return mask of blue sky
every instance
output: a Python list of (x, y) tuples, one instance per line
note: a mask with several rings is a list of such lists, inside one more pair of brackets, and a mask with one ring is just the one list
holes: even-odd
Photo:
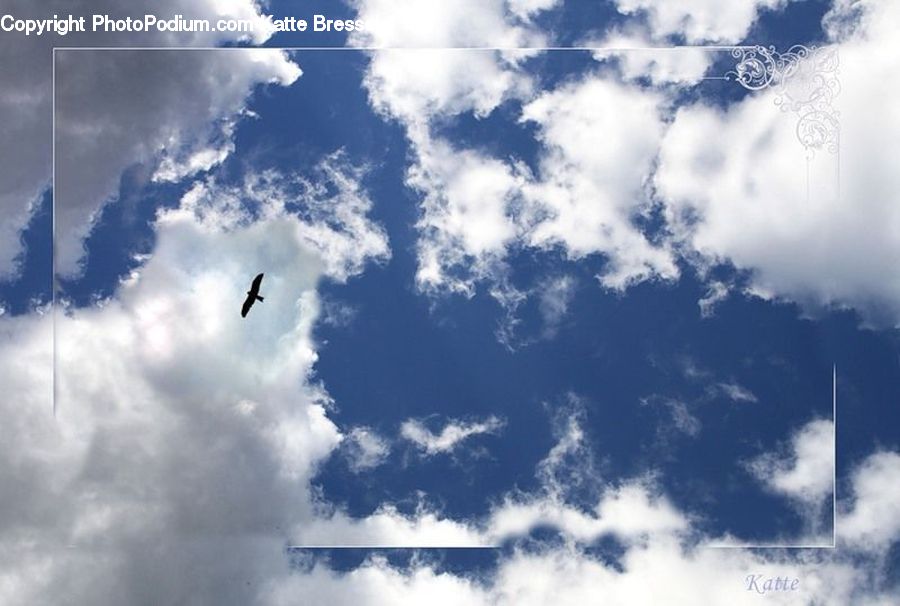
[[(73, 548), (35, 582), (27, 567), (41, 558), (40, 546), (13, 573), (10, 604), (48, 596), (69, 585), (80, 599), (141, 601), (161, 582), (176, 579), (160, 600), (282, 604), (308, 594), (332, 603), (410, 603), (438, 593), (463, 603), (546, 603), (547, 595), (607, 596), (611, 603), (654, 603), (637, 588), (676, 570), (675, 603), (695, 603), (690, 580), (718, 576), (709, 604), (759, 599), (745, 579), (779, 569), (800, 579), (800, 590), (777, 603), (889, 603), (898, 596), (900, 437), (900, 296), (889, 268), (899, 249), (890, 197), (893, 175), (880, 162), (856, 162), (879, 141), (866, 120), (847, 118), (840, 155), (805, 148), (795, 133), (799, 116), (776, 105), (776, 88), (750, 92), (722, 76), (740, 61), (727, 50), (599, 56), (589, 51), (432, 51), (58, 51), (56, 123), (57, 325), (57, 420), (48, 414), (46, 363), (52, 204), (45, 191), (21, 231), (20, 261), (0, 285), (9, 413), (30, 430), (10, 441), (13, 464), (3, 474), (26, 495), (6, 506), (0, 542), (61, 536)], [(883, 74), (861, 59), (886, 42), (879, 23), (899, 16), (885, 3), (874, 3), (863, 16), (813, 0), (708, 13), (698, 6), (673, 21), (659, 2), (451, 3), (439, 10), (411, 6), (399, 13), (374, 0), (337, 8), (330, 14), (388, 24), (348, 43), (381, 46), (644, 46), (760, 44), (842, 46), (842, 112), (852, 117)], [(264, 301), (242, 322), (236, 317), (245, 283), (262, 271)], [(831, 545), (835, 550), (716, 550), (711, 544)], [(66, 514), (22, 515), (55, 497), (74, 503)], [(272, 47), (312, 45), (311, 38), (279, 34), (257, 41)], [(125, 580), (93, 583), (112, 563), (126, 571)], [(836, 474), (838, 529), (832, 526), (832, 469)], [(832, 423), (832, 375), (837, 370), (837, 432)], [(264, 11), (279, 16), (297, 8), (277, 1)], [(32, 483), (22, 469), (46, 471), (48, 480)], [(416, 14), (426, 20), (412, 33), (402, 22)], [(140, 544), (157, 545), (159, 560), (138, 552)], [(328, 35), (314, 43), (343, 46), (345, 37)], [(194, 566), (203, 571), (199, 582), (178, 572)], [(839, 167), (841, 193), (829, 184)]]

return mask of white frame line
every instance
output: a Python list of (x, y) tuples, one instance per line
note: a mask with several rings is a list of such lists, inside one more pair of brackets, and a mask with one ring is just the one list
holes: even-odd
[(57, 235), (56, 230), (56, 103), (56, 48), (54, 47), (51, 54), (52, 69), (51, 100), (52, 106), (51, 127), (52, 131), (51, 152), (51, 271), (50, 279), (51, 291), (52, 335), (52, 361), (51, 382), (52, 412), (55, 420), (57, 413), (57, 316), (58, 308), (56, 278), (57, 259), (56, 250)]
[[(52, 338), (52, 412), (55, 419), (57, 414), (57, 320), (58, 304), (56, 278), (56, 134), (56, 50), (69, 51), (249, 51), (255, 50), (270, 51), (352, 51), (356, 52), (379, 51), (481, 51), (510, 52), (577, 51), (582, 52), (681, 51), (697, 50), (715, 52), (720, 52), (757, 47), (753, 45), (698, 46), (680, 45), (668, 47), (612, 47), (590, 46), (505, 47), (499, 46), (463, 47), (441, 47), (315, 46), (311, 47), (297, 46), (270, 47), (260, 46), (215, 47), (203, 46), (180, 47), (140, 46), (92, 46), (53, 46), (52, 51), (52, 84), (51, 88), (52, 108), (51, 190), (52, 242), (51, 258)], [(836, 525), (837, 521), (836, 500), (836, 366), (833, 366), (833, 479), (832, 502), (833, 510), (832, 545), (724, 544), (720, 545), (710, 544), (704, 546), (709, 548), (730, 549), (834, 549), (836, 545)], [(498, 545), (446, 546), (407, 546), (361, 545), (315, 546), (289, 545), (284, 548), (301, 550), (350, 549), (500, 549)], [(729, 80), (727, 76), (701, 77), (701, 80)]]
[(637, 47), (577, 46), (510, 47), (498, 46), (444, 46), (440, 47), (418, 46), (270, 46), (238, 46), (226, 47), (204, 46), (81, 46), (54, 46), (53, 50), (77, 51), (81, 50), (92, 51), (118, 50), (133, 51), (155, 50), (196, 51), (237, 51), (260, 50), (313, 51), (389, 51), (393, 50), (404, 51), (495, 51), (500, 52), (565, 51), (600, 51), (617, 52), (640, 51), (688, 51), (692, 50), (711, 51), (729, 51), (737, 49), (754, 49), (757, 45), (709, 45), (705, 46), (677, 45), (666, 47)]

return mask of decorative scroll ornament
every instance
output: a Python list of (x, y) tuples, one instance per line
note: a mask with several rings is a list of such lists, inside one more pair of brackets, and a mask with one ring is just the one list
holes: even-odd
[(834, 106), (834, 100), (840, 91), (838, 50), (835, 46), (822, 48), (795, 45), (784, 53), (777, 52), (774, 47), (737, 47), (732, 50), (732, 56), (739, 60), (734, 70), (726, 73), (726, 78), (735, 80), (746, 89), (755, 91), (774, 86), (776, 94), (775, 103), (785, 112), (795, 112), (798, 116), (796, 131), (797, 137), (810, 155), (822, 148), (836, 154), (839, 146), (839, 113)]

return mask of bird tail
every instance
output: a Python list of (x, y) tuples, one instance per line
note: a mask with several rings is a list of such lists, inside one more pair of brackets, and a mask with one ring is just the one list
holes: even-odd
[(256, 300), (260, 301), (260, 302), (264, 301), (264, 297), (257, 295), (256, 296)]

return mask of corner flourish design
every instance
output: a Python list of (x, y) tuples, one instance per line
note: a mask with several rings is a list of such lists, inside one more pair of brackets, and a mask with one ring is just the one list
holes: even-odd
[(840, 131), (839, 112), (833, 103), (840, 91), (838, 50), (836, 46), (822, 47), (795, 45), (782, 54), (770, 46), (737, 47), (732, 50), (732, 56), (738, 60), (733, 71), (726, 72), (725, 77), (735, 81), (747, 90), (756, 91), (771, 87), (776, 91), (775, 104), (786, 112), (790, 111), (798, 115), (796, 130), (797, 138), (811, 156), (821, 148), (833, 153), (838, 152)]

